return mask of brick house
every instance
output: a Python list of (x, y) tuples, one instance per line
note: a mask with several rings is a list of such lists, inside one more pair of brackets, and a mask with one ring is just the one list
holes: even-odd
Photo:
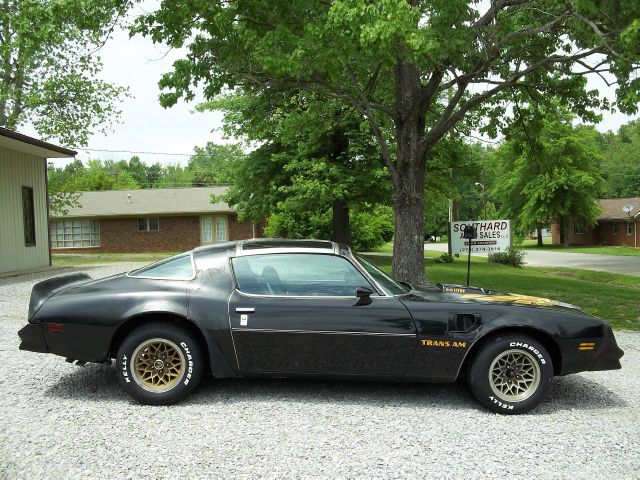
[[(640, 197), (617, 199), (602, 199), (598, 201), (602, 211), (597, 220), (597, 224), (592, 228), (588, 228), (576, 223), (571, 224), (568, 232), (570, 245), (608, 245), (640, 247)], [(564, 239), (559, 225), (554, 223), (551, 228), (553, 244), (563, 244)], [(633, 205), (633, 210), (628, 214), (623, 211), (624, 205)]]
[(227, 187), (212, 187), (128, 190), (80, 192), (79, 207), (70, 209), (66, 215), (51, 219), (50, 228), (52, 253), (127, 253), (150, 252), (178, 252), (192, 249), (198, 246), (226, 241), (253, 238), (261, 235), (261, 228), (248, 222), (240, 222), (232, 208), (224, 202), (211, 203), (211, 196), (225, 193)]

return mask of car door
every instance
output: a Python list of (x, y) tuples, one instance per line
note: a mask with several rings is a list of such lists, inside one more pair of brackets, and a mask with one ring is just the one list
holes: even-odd
[(356, 298), (355, 289), (360, 286), (376, 290), (351, 261), (341, 256), (316, 253), (275, 253), (243, 256), (232, 259), (237, 287), (231, 295), (229, 305), (229, 319), (240, 370), (246, 373), (278, 373), (383, 376), (402, 376), (411, 360), (418, 342), (415, 325), (406, 307), (396, 297), (373, 294), (369, 300)]

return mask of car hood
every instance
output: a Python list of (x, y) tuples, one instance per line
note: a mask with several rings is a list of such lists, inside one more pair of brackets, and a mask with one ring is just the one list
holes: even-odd
[(550, 308), (560, 310), (570, 310), (584, 313), (581, 308), (575, 305), (546, 298), (490, 290), (479, 287), (471, 287), (462, 285), (438, 284), (437, 286), (429, 287), (415, 287), (410, 291), (408, 295), (412, 295), (428, 301), (459, 303), (471, 303), (494, 304), (546, 308)]

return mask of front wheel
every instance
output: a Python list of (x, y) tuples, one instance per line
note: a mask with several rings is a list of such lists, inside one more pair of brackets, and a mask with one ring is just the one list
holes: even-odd
[(484, 406), (498, 413), (509, 414), (525, 413), (536, 407), (545, 396), (553, 376), (553, 368), (551, 359), (544, 346), (534, 339), (524, 335), (508, 335), (490, 340), (476, 355), (468, 372), (468, 381), (471, 391)]
[(152, 405), (165, 405), (177, 402), (192, 392), (200, 381), (204, 369), (203, 356), (197, 340), (187, 331), (169, 323), (155, 322), (140, 326), (127, 336), (118, 350), (117, 365), (120, 384), (129, 395), (141, 403)]

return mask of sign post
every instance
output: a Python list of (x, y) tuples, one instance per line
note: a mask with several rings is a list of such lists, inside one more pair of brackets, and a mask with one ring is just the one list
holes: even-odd
[(468, 253), (467, 277), (467, 281), (466, 283), (468, 287), (470, 284), (470, 260), (472, 247), (473, 243), (473, 239), (477, 238), (477, 230), (474, 224), (468, 224), (462, 226), (462, 234), (463, 238), (468, 240), (468, 246), (469, 244)]

